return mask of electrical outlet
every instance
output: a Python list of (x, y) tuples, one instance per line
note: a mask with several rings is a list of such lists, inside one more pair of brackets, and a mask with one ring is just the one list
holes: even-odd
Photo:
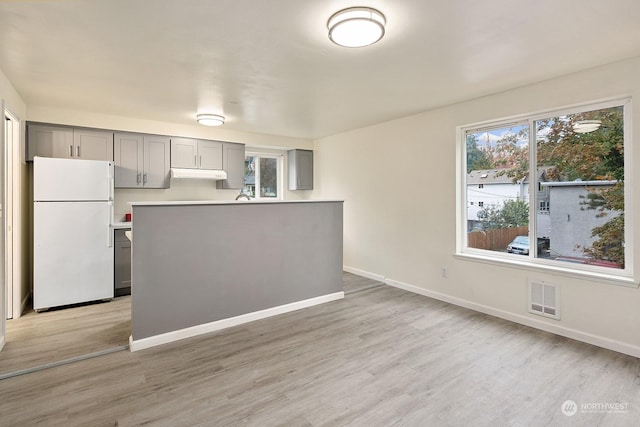
[(441, 277), (446, 278), (448, 277), (448, 271), (447, 267), (442, 267), (441, 270)]

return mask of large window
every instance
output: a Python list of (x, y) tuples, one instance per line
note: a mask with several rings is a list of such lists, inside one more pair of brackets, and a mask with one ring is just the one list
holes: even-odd
[(629, 251), (625, 245), (629, 232), (625, 227), (625, 213), (630, 205), (625, 196), (624, 176), (630, 165), (625, 165), (624, 146), (630, 135), (625, 130), (630, 129), (628, 114), (630, 100), (615, 101), (478, 126), (462, 128), (463, 195), (461, 216), (464, 222), (460, 239), (462, 252), (580, 270), (630, 275)]
[(262, 153), (257, 153), (247, 152), (245, 158), (245, 187), (242, 192), (252, 198), (259, 199), (282, 199), (282, 155)]

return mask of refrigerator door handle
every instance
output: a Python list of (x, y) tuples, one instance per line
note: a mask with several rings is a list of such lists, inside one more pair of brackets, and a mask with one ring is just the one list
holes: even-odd
[(109, 203), (108, 216), (109, 214), (108, 221), (108, 240), (107, 247), (113, 247), (113, 236), (114, 232), (113, 227), (113, 219), (114, 209), (113, 202), (110, 201)]
[[(108, 162), (108, 183), (109, 189), (108, 187), (109, 200), (112, 201), (114, 200), (114, 193), (115, 183), (114, 168), (112, 164)], [(109, 223), (111, 224), (112, 219), (110, 219)], [(113, 214), (112, 217), (110, 218), (113, 218)]]

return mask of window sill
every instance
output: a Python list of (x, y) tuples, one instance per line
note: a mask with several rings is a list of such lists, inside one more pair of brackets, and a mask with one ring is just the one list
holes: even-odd
[(541, 264), (537, 264), (515, 260), (491, 257), (477, 254), (461, 253), (456, 253), (454, 257), (462, 260), (482, 263), (514, 268), (542, 273), (548, 273), (578, 279), (583, 279), (608, 284), (638, 289), (640, 284), (631, 277), (626, 277), (603, 273), (587, 271), (583, 271), (555, 266)]

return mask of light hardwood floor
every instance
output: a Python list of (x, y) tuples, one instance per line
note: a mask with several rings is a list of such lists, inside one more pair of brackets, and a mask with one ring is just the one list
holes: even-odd
[(128, 339), (131, 333), (130, 296), (124, 296), (105, 303), (98, 303), (48, 311), (39, 313), (29, 309), (21, 318), (7, 321), (7, 342), (4, 349), (0, 352), (0, 375), (48, 364), (91, 353), (128, 345)]
[[(630, 357), (504, 321), (345, 273), (345, 299), (135, 353), (120, 352), (0, 381), (0, 426), (46, 425), (111, 426), (155, 425), (164, 426), (272, 426), (599, 426), (637, 426), (640, 419), (640, 359)], [(622, 413), (583, 413), (581, 404), (618, 404), (626, 408)], [(569, 418), (560, 409), (566, 400), (576, 401), (578, 412)]]

